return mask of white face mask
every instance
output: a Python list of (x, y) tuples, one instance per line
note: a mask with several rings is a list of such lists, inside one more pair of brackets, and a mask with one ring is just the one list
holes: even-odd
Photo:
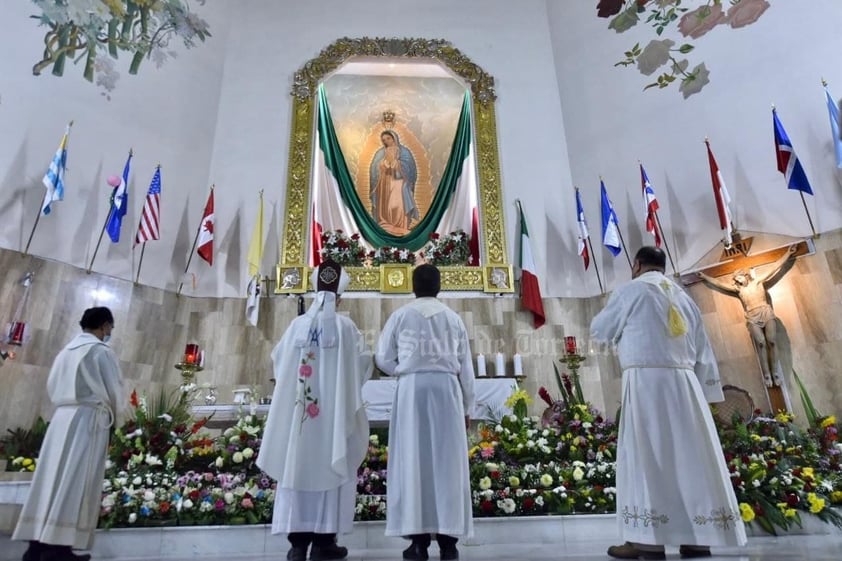
[(103, 343), (107, 343), (110, 341), (111, 337), (111, 335), (109, 334), (107, 334), (103, 336), (102, 341)]

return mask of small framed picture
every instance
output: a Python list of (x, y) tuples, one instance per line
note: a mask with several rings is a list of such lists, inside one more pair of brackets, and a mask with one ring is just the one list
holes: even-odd
[(513, 269), (512, 265), (498, 264), (500, 265), (488, 265), (484, 267), (483, 290), (487, 293), (514, 293), (514, 288)]
[(308, 288), (308, 276), (309, 268), (305, 265), (277, 265), (277, 280), (275, 290), (275, 294), (292, 294), (305, 293)]
[(412, 265), (400, 263), (380, 264), (380, 287), (381, 293), (403, 294), (412, 292)]

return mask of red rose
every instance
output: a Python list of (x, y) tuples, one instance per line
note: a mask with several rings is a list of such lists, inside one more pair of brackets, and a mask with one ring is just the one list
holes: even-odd
[(624, 0), (599, 0), (597, 7), (598, 17), (603, 18), (607, 18), (618, 13), (623, 5)]
[(352, 241), (353, 240), (357, 240), (360, 239), (360, 235), (357, 233), (356, 233), (351, 236)]
[(765, 512), (760, 504), (756, 504), (752, 506), (757, 517), (758, 516), (764, 516)]
[(194, 501), (198, 500), (200, 496), (200, 492), (199, 491), (194, 489), (190, 492), (188, 496), (189, 496), (190, 500)]
[(369, 504), (369, 510), (371, 514), (375, 514), (377, 512), (378, 508), (378, 504)]
[(527, 510), (532, 509), (534, 506), (534, 500), (530, 497), (528, 497), (524, 499), (523, 504), (523, 508)]
[(495, 480), (500, 478), (500, 472), (498, 471), (491, 471), (490, 474), (489, 474), (492, 479), (496, 479)]
[(159, 509), (162, 514), (166, 514), (170, 509), (170, 503), (165, 501), (160, 504), (160, 505)]
[(432, 233), (431, 233), (429, 237), (433, 240), (438, 240), (440, 236), (438, 233), (434, 232)]
[(494, 505), (493, 504), (490, 500), (485, 500), (481, 503), (480, 507), (483, 513), (492, 513), (494, 509)]
[(792, 475), (796, 477), (800, 477), (802, 473), (802, 470), (799, 468), (797, 468), (792, 471)]
[(787, 495), (786, 500), (787, 504), (791, 507), (795, 507), (798, 504), (799, 500), (798, 496), (793, 493), (791, 493)]

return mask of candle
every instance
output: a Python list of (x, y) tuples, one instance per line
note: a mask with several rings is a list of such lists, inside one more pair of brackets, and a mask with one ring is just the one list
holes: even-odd
[(8, 334), (8, 343), (15, 345), (22, 345), (24, 341), (24, 337), (26, 329), (26, 324), (23, 322), (14, 322), (10, 324)]
[(483, 354), (477, 354), (477, 377), (483, 377), (487, 376), (486, 363), (485, 358)]
[(495, 370), (496, 376), (501, 377), (505, 377), (505, 358), (503, 353), (497, 352), (495, 359)]
[(568, 355), (573, 355), (577, 354), (577, 347), (576, 340), (575, 336), (565, 336), (565, 350)]
[(199, 366), (202, 367), (204, 366), (205, 359), (205, 355), (204, 350), (201, 350), (199, 353)]
[(197, 344), (187, 344), (185, 348), (184, 357), (184, 363), (192, 365), (197, 364), (199, 359), (199, 348)]
[(522, 358), (521, 355), (516, 353), (513, 357), (513, 368), (515, 376), (523, 376)]

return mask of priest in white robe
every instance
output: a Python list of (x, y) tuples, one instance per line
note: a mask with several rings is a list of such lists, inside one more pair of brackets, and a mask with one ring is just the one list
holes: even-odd
[(88, 560), (90, 555), (76, 555), (71, 549), (88, 549), (92, 547), (99, 516), (110, 426), (127, 405), (117, 357), (107, 344), (114, 326), (113, 316), (109, 308), (97, 307), (85, 311), (80, 322), (83, 332), (74, 338), (56, 357), (47, 381), (47, 393), (55, 409), (41, 448), (31, 486), (12, 539), (30, 541), (30, 547), (23, 556), (23, 561), (57, 561)]
[(617, 509), (620, 532), (626, 544), (609, 548), (608, 554), (617, 558), (665, 559), (664, 545), (678, 545), (683, 557), (710, 557), (710, 546), (743, 546), (746, 542), (745, 530), (708, 403), (724, 401), (717, 365), (697, 306), (681, 288), (664, 275), (666, 257), (662, 249), (644, 246), (635, 257), (631, 281), (613, 292), (605, 308), (596, 316), (591, 325), (591, 337), (598, 341), (616, 344), (623, 376), (617, 464)]
[(271, 529), (275, 534), (286, 533), (291, 544), (287, 560), (304, 561), (311, 544), (310, 559), (316, 561), (346, 558), (347, 548), (336, 545), (336, 533), (351, 533), (355, 513), (357, 470), (367, 451), (369, 428), (362, 398), (362, 387), (373, 371), (372, 355), (366, 348), (362, 335), (350, 318), (336, 314), (337, 295), (343, 292), (351, 279), (334, 261), (325, 261), (314, 272), (312, 283), (318, 290), (307, 313), (294, 319), (273, 352), (275, 387), (257, 465), (278, 482)]
[(388, 320), (381, 335), (376, 354), (376, 363), (383, 372), (399, 379), (390, 419), (386, 535), (409, 537), (413, 542), (402, 554), (408, 560), (427, 560), (431, 534), (436, 534), (441, 560), (458, 559), (457, 536), (470, 537), (473, 531), (466, 428), (474, 402), (474, 370), (466, 328), (460, 317), (436, 298), (440, 288), (440, 273), (433, 265), (420, 265), (413, 272), (413, 288), (417, 299), (396, 311)]

